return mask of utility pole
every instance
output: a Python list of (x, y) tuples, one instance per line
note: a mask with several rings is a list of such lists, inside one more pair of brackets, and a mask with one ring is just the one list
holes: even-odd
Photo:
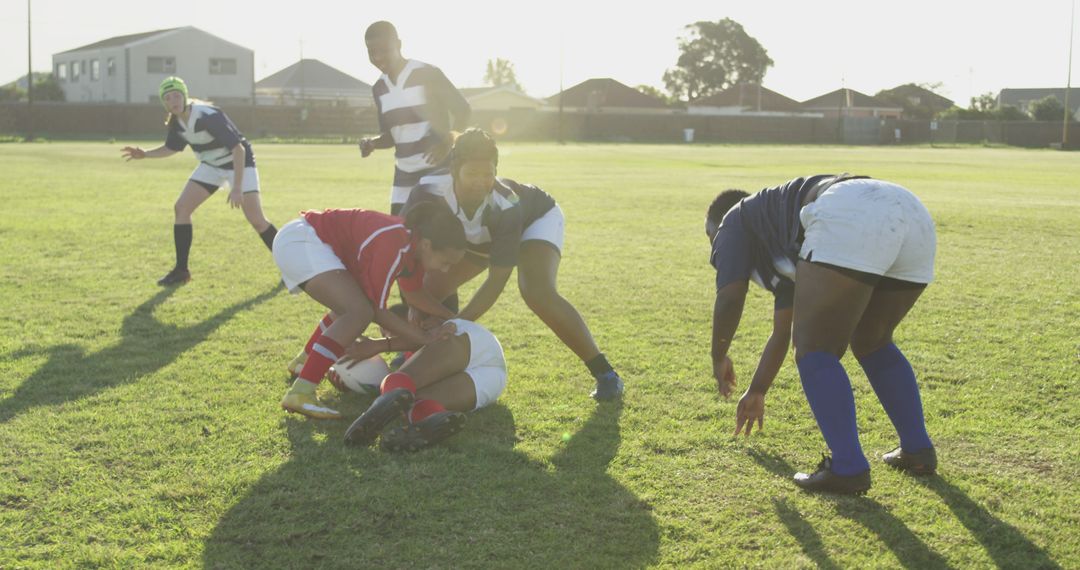
[(32, 141), (34, 137), (33, 106), (33, 85), (32, 56), (31, 27), (31, 0), (27, 0), (27, 45), (28, 51), (27, 96), (28, 97), (27, 106), (27, 141)]
[(1073, 42), (1075, 23), (1075, 0), (1072, 0), (1069, 51), (1068, 63), (1067, 84), (1064, 99), (1064, 111), (1062, 141), (1062, 150), (1068, 145), (1068, 128), (1072, 113), (1069, 102), (1069, 98), (1071, 87), (1072, 53), (1073, 49)]

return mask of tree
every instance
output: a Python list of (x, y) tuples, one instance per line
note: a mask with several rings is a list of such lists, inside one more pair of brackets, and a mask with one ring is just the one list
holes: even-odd
[(1046, 97), (1030, 104), (1030, 112), (1033, 118), (1038, 121), (1052, 121), (1061, 122), (1065, 117), (1065, 109), (1062, 103), (1054, 96), (1050, 95)]
[(20, 89), (14, 84), (4, 86), (0, 86), (0, 101), (5, 102), (10, 102), (19, 101), (25, 98), (26, 94), (24, 90)]
[(970, 110), (982, 113), (991, 113), (997, 106), (997, 100), (992, 92), (988, 92), (972, 98), (969, 108)]
[(642, 93), (663, 101), (667, 104), (670, 105), (674, 103), (671, 98), (659, 89), (651, 85), (642, 84), (635, 87), (635, 89)]
[(768, 68), (774, 64), (758, 41), (746, 33), (742, 25), (728, 18), (714, 22), (702, 21), (686, 26), (687, 34), (679, 39), (680, 54), (675, 68), (670, 69), (663, 74), (663, 81), (673, 97), (692, 101), (716, 93), (738, 83), (761, 83)]
[(52, 74), (47, 75), (36, 79), (34, 83), (33, 96), (35, 101), (65, 101), (66, 99), (63, 89)]
[(488, 60), (484, 80), (485, 83), (494, 87), (507, 86), (511, 87), (519, 91), (523, 91), (523, 89), (517, 80), (513, 65), (510, 61), (500, 58), (493, 60)]

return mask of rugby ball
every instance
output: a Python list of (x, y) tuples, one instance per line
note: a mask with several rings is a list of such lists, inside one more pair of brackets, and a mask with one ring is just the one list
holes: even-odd
[(389, 368), (384, 359), (378, 354), (368, 359), (355, 363), (350, 369), (341, 363), (337, 363), (329, 369), (327, 379), (340, 390), (356, 392), (364, 394), (378, 394), (381, 382), (390, 372)]

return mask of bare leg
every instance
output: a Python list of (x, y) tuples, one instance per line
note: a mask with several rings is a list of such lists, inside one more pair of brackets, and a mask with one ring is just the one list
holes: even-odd
[(323, 334), (344, 347), (353, 342), (364, 331), (374, 318), (374, 311), (359, 285), (346, 270), (334, 270), (317, 275), (303, 285), (304, 291), (314, 299), (328, 308), (336, 318)]
[(425, 276), (425, 287), (437, 300), (442, 301), (455, 292), (463, 284), (471, 280), (484, 271), (485, 267), (471, 261), (466, 257), (452, 267), (446, 272), (428, 272)]
[(559, 264), (561, 260), (559, 253), (550, 243), (537, 240), (532, 240), (522, 243), (520, 251), (518, 273), (519, 289), (524, 300), (531, 310), (555, 333), (558, 338), (582, 360), (587, 362), (601, 354), (587, 325), (577, 310), (564, 298), (558, 293), (556, 283)]
[(246, 192), (242, 194), (242, 210), (248, 222), (257, 233), (261, 233), (268, 229), (271, 224), (262, 211), (260, 192)]
[(177, 199), (174, 205), (174, 224), (192, 224), (192, 213), (211, 196), (210, 192), (196, 182), (189, 180), (184, 187), (180, 195)]

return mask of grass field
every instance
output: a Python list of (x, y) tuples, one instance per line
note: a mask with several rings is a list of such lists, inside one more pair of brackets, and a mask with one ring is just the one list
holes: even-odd
[[(853, 567), (1080, 568), (1080, 182), (1077, 155), (1019, 149), (505, 144), (499, 173), (538, 185), (556, 196), (569, 218), (560, 289), (581, 310), (607, 356), (628, 381), (625, 404), (598, 407), (587, 396), (593, 384), (586, 370), (527, 309), (512, 284), (484, 321), (506, 348), (511, 381), (499, 404), (472, 416), (465, 432), (438, 448), (407, 456), (342, 446), (345, 423), (288, 418), (277, 406), (286, 384), (285, 364), (302, 345), (321, 312), (312, 300), (283, 293), (271, 257), (240, 215), (216, 196), (196, 214), (191, 284), (169, 291), (153, 284), (172, 265), (171, 206), (194, 162), (190, 155), (124, 164), (117, 143), (0, 144), (0, 550), (0, 567), (423, 568)], [(919, 377), (930, 431), (940, 452), (940, 476), (921, 480), (894, 473), (874, 458), (897, 444), (892, 427), (852, 357), (844, 358), (855, 388), (863, 446), (871, 458), (874, 486), (864, 499), (801, 494), (789, 481), (794, 470), (814, 467), (824, 447), (791, 362), (785, 364), (768, 399), (764, 434), (733, 439), (734, 404), (717, 396), (708, 358), (713, 279), (701, 221), (710, 198), (727, 186), (755, 190), (799, 175), (844, 170), (896, 181), (915, 191), (933, 213), (938, 229), (938, 277), (897, 334)], [(279, 227), (305, 208), (386, 206), (392, 164), (387, 152), (362, 161), (353, 146), (256, 144), (266, 213)], [(754, 290), (732, 353), (744, 388), (770, 327), (771, 298)], [(367, 406), (360, 396), (338, 396), (326, 385), (324, 394), (352, 418)]]

